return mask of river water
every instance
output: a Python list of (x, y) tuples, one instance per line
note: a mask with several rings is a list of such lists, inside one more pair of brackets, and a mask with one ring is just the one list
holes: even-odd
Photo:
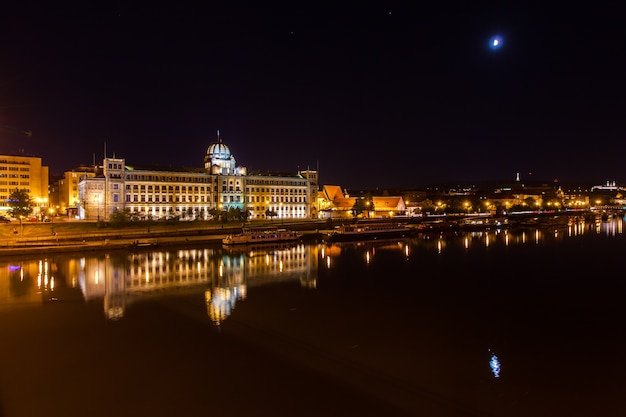
[(410, 239), (332, 244), (305, 244), (227, 249), (214, 246), (15, 257), (0, 259), (0, 417), (27, 415), (188, 415), (226, 413), (233, 415), (279, 415), (554, 416), (626, 416), (625, 401), (626, 295), (624, 218), (548, 228), (426, 234)]

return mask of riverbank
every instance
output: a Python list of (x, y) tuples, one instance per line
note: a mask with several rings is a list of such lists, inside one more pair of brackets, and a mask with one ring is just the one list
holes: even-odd
[[(240, 233), (244, 224), (226, 225), (202, 222), (134, 224), (115, 226), (106, 223), (84, 222), (57, 222), (55, 223), (14, 223), (0, 225), (0, 256), (9, 256), (27, 253), (49, 253), (123, 249), (134, 250), (158, 246), (177, 246), (203, 244), (220, 244), (222, 239), (229, 234)], [(314, 240), (322, 235), (319, 230), (323, 224), (317, 221), (300, 221), (296, 222), (285, 222), (278, 225), (273, 222), (246, 224), (245, 227), (284, 227), (302, 232), (305, 240)]]
[[(351, 219), (330, 221), (324, 220), (255, 221), (247, 223), (189, 222), (164, 223), (156, 222), (141, 222), (117, 225), (102, 222), (70, 221), (55, 221), (51, 223), (18, 223), (0, 224), (0, 256), (9, 256), (27, 253), (46, 253), (125, 249), (134, 250), (159, 246), (208, 245), (212, 244), (220, 245), (223, 238), (230, 234), (240, 233), (243, 228), (285, 228), (302, 232), (304, 241), (320, 241), (332, 232), (334, 227)], [(457, 232), (464, 230), (487, 230), (495, 228), (534, 227), (556, 227), (567, 225), (567, 219), (572, 216), (580, 216), (582, 213), (562, 212), (556, 213), (517, 215), (497, 219), (487, 216), (449, 216), (409, 218), (380, 220), (369, 220), (376, 222), (388, 221), (409, 223), (416, 233), (430, 233)]]

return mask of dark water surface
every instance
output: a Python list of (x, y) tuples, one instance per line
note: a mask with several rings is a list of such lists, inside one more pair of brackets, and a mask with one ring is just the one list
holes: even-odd
[(53, 416), (208, 415), (292, 416), (396, 415), (401, 416), (626, 416), (626, 336), (626, 239), (623, 218), (601, 223), (582, 223), (556, 228), (425, 235), (415, 239), (224, 250), (219, 247), (169, 249), (165, 251), (112, 252), (0, 259), (0, 417), (43, 415)]

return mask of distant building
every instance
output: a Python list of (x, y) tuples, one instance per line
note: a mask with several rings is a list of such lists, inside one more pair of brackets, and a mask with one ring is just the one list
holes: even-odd
[[(322, 188), (318, 195), (318, 204), (320, 208), (319, 218), (352, 218), (352, 209), (357, 199), (362, 197), (351, 197), (338, 186), (328, 185)], [(403, 216), (407, 214), (407, 209), (403, 196), (386, 196), (382, 197), (374, 196), (372, 198), (373, 207), (361, 215), (361, 217), (370, 218), (391, 218), (397, 216)]]
[(230, 149), (222, 141), (218, 130), (218, 140), (209, 146), (204, 157), (204, 168), (184, 168), (144, 167), (127, 165), (125, 159), (105, 158), (101, 171), (94, 177), (83, 177), (79, 183), (79, 218), (94, 220), (107, 220), (115, 210), (128, 209), (133, 217), (141, 219), (161, 219), (176, 218), (188, 220), (209, 219), (212, 212), (234, 210), (247, 211), (250, 219), (265, 219), (269, 211), (273, 211), (278, 218), (311, 218), (317, 211), (314, 197), (317, 193), (317, 171), (302, 171), (294, 174), (268, 175), (257, 174), (249, 175), (245, 167), (238, 167)]
[(42, 165), (42, 161), (41, 157), (18, 155), (0, 155), (0, 215), (8, 215), (9, 207), (8, 200), (11, 193), (17, 189), (26, 191), (36, 205), (33, 215), (40, 217), (47, 215), (47, 211), (49, 207), (49, 192), (48, 188), (49, 178), (49, 168)]
[(68, 171), (64, 172), (62, 177), (58, 179), (51, 184), (51, 196), (50, 194), (51, 207), (54, 207), (56, 215), (65, 215), (74, 216), (78, 214), (78, 209), (80, 205), (80, 201), (78, 189), (78, 184), (81, 179), (85, 177), (96, 177), (97, 168), (93, 166), (80, 166)]

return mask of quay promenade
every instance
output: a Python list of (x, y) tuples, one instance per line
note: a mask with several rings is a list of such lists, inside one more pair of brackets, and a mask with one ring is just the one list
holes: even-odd
[(217, 224), (209, 222), (151, 223), (133, 223), (119, 226), (103, 223), (70, 221), (60, 222), (50, 223), (24, 223), (14, 222), (0, 225), (0, 256), (17, 255), (27, 253), (90, 251), (106, 249), (134, 249), (139, 247), (160, 246), (173, 246), (195, 244), (220, 244), (221, 240), (229, 234), (240, 233), (243, 227), (289, 227), (310, 236), (316, 235), (320, 225), (318, 221), (278, 222), (261, 222), (250, 224), (235, 223)]
[[(212, 222), (181, 222), (177, 223), (143, 222), (130, 223), (118, 226), (103, 222), (69, 221), (57, 221), (49, 223), (25, 223), (13, 222), (6, 224), (0, 224), (0, 256), (17, 255), (27, 253), (90, 251), (106, 249), (131, 249), (154, 246), (174, 246), (194, 244), (220, 244), (221, 240), (229, 234), (240, 233), (243, 228), (287, 228), (303, 232), (303, 239), (312, 240), (321, 239), (332, 232), (333, 228), (339, 224), (355, 221), (351, 219), (336, 219), (330, 222), (326, 220), (312, 220), (260, 221), (248, 223), (232, 222), (223, 224)], [(408, 223), (415, 228), (415, 233), (437, 233), (447, 231), (457, 231), (465, 229), (531, 227), (540, 227), (565, 224), (568, 218), (581, 215), (581, 213), (562, 212), (539, 215), (523, 215), (508, 216), (505, 222), (495, 222), (493, 217), (462, 216), (397, 218), (391, 219), (370, 219), (366, 221), (378, 222), (382, 221)], [(477, 219), (481, 222), (467, 223)], [(491, 221), (481, 221), (489, 218)]]

